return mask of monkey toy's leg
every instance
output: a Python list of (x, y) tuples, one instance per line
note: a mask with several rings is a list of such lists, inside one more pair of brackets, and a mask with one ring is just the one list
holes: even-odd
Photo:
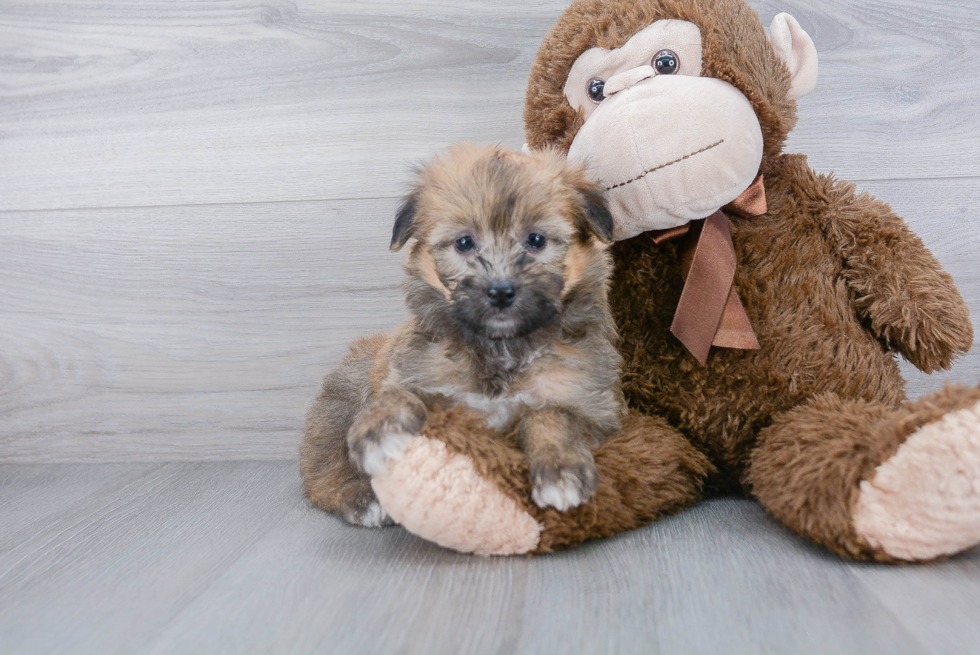
[(383, 337), (360, 339), (351, 345), (350, 353), (324, 380), (321, 393), (308, 412), (305, 432), (300, 451), (300, 469), (306, 494), (313, 504), (352, 523), (369, 527), (394, 524), (379, 503), (372, 490), (369, 476), (355, 468), (351, 463), (347, 441), (349, 431), (358, 414), (371, 398), (371, 373), (376, 352), (383, 342)]
[(832, 394), (822, 395), (777, 417), (773, 424), (762, 431), (748, 471), (747, 481), (762, 504), (789, 527), (842, 555), (858, 559), (886, 561), (930, 561), (980, 544), (980, 389), (949, 387), (938, 393), (898, 407), (844, 399)]
[(662, 419), (631, 413), (620, 432), (607, 437), (593, 454), (599, 483), (590, 501), (562, 512), (538, 507), (532, 500), (532, 486), (527, 458), (514, 439), (493, 434), (480, 417), (468, 415), (464, 407), (430, 413), (422, 434), (411, 441), (401, 459), (395, 460), (384, 474), (375, 476), (372, 483), (382, 503), (399, 524), (421, 537), (457, 551), (499, 555), (547, 552), (642, 526), (651, 521), (693, 505), (701, 498), (704, 481), (714, 470), (707, 458)]

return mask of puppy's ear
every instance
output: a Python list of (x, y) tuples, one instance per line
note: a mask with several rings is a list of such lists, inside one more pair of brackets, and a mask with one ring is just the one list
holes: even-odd
[(582, 208), (582, 219), (584, 226), (604, 243), (611, 243), (613, 239), (614, 227), (613, 218), (608, 208), (604, 194), (598, 186), (592, 183), (585, 183), (578, 185)]
[(414, 233), (419, 193), (417, 189), (405, 197), (396, 215), (390, 246), (390, 250), (395, 251), (400, 250)]

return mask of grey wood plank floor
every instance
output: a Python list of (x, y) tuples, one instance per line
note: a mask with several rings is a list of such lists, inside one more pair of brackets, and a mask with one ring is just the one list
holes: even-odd
[[(892, 567), (849, 563), (789, 533), (751, 501), (718, 499), (631, 533), (546, 557), (489, 559), (458, 554), (419, 540), (398, 527), (376, 530), (353, 528), (302, 501), (295, 461), (159, 464), (59, 464), (0, 467), (0, 649), (5, 653), (644, 653), (980, 653), (980, 551), (928, 566)], [(44, 489), (44, 511), (29, 519), (17, 508), (38, 502), (38, 489)]]
[[(304, 411), (322, 377), (353, 337), (395, 326), (405, 315), (397, 288), (400, 257), (387, 252), (388, 231), (411, 165), (461, 138), (519, 146), (523, 141), (521, 113), (527, 71), (544, 33), (567, 3), (563, 0), (479, 2), (450, 0), (148, 3), (137, 0), (78, 1), (0, 0), (0, 336), (0, 463), (294, 458)], [(806, 152), (817, 171), (834, 171), (894, 205), (952, 272), (975, 316), (980, 315), (980, 281), (976, 257), (980, 247), (980, 117), (975, 108), (980, 92), (980, 4), (972, 0), (923, 3), (910, 0), (752, 0), (766, 24), (777, 11), (791, 11), (814, 37), (822, 63), (817, 89), (800, 102), (800, 119), (786, 150)], [(927, 378), (906, 365), (913, 397), (940, 387), (944, 381), (980, 382), (980, 351), (975, 349), (948, 373)]]

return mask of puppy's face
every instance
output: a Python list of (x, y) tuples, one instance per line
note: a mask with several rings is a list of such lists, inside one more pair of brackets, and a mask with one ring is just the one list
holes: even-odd
[(575, 287), (589, 280), (605, 286), (609, 260), (604, 250), (612, 235), (612, 220), (599, 191), (578, 169), (567, 167), (560, 153), (544, 152), (528, 156), (504, 150), (466, 145), (451, 148), (420, 172), (417, 188), (407, 197), (396, 220), (391, 246), (396, 251), (411, 238), (416, 239), (405, 267), (412, 279), (409, 286), (409, 307), (422, 320), (450, 320), (466, 331), (488, 339), (511, 339), (525, 336), (558, 320), (564, 300)]

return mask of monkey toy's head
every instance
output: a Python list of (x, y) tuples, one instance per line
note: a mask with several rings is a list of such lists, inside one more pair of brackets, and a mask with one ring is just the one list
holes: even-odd
[(529, 146), (534, 149), (553, 144), (568, 151), (570, 161), (580, 164), (606, 189), (615, 224), (615, 239), (626, 239), (645, 231), (668, 229), (708, 216), (740, 196), (779, 153), (796, 119), (796, 99), (814, 89), (818, 59), (811, 39), (788, 13), (775, 16), (767, 38), (756, 13), (742, 0), (577, 0), (564, 12), (545, 39), (530, 74), (524, 118)]

